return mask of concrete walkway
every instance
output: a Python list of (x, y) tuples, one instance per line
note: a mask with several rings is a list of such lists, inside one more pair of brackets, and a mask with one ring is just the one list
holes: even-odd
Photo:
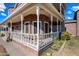
[[(20, 46), (13, 41), (11, 42), (7, 42), (0, 38), (0, 45), (3, 45), (6, 50), (10, 56), (30, 56), (32, 55), (28, 52), (26, 53), (24, 49), (20, 49), (24, 47)], [(19, 49), (19, 47), (20, 47), (20, 48)]]

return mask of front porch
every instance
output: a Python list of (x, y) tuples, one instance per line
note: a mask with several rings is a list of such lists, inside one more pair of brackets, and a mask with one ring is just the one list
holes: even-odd
[(55, 15), (53, 14), (55, 13), (50, 13), (48, 9), (47, 10), (46, 6), (41, 5), (37, 4), (39, 5), (30, 5), (30, 6), (27, 10), (27, 8), (23, 10), (19, 15), (19, 13), (15, 16), (11, 17), (7, 23), (8, 27), (8, 33), (7, 31), (8, 35), (9, 36), (11, 37), (9, 38), (19, 43), (23, 44), (23, 45), (33, 49), (34, 50), (38, 52), (42, 49), (48, 45), (52, 42), (53, 38), (59, 37), (59, 33), (63, 31), (64, 29), (63, 20), (60, 20), (63, 18), (60, 18)]

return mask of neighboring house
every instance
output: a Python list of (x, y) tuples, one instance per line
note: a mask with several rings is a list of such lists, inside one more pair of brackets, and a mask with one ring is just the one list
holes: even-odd
[(79, 10), (75, 12), (74, 20), (65, 21), (65, 27), (67, 32), (68, 32), (73, 36), (79, 36)]
[(7, 34), (9, 31), (10, 35), (10, 38), (11, 36), (12, 40), (17, 42), (25, 46), (27, 46), (27, 49), (31, 50), (29, 52), (33, 51), (31, 52), (35, 55), (38, 55), (40, 50), (44, 48), (52, 42), (53, 38), (54, 37), (58, 37), (60, 32), (64, 31), (64, 20), (63, 13), (65, 8), (65, 4), (55, 3), (45, 3), (41, 4), (43, 3), (38, 4), (36, 3), (27, 4), (21, 3), (23, 4), (15, 4), (13, 9), (11, 8), (8, 10), (11, 11), (13, 10), (12, 14), (11, 12), (8, 13), (10, 13), (6, 19), (0, 23), (1, 25), (3, 24), (7, 24), (8, 26), (8, 30)]

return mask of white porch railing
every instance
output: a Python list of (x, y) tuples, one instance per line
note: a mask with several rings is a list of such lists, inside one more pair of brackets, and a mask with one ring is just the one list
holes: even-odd
[[(37, 34), (31, 34), (21, 33), (23, 34), (16, 32), (12, 32), (11, 35), (12, 39), (25, 45), (26, 46), (27, 46), (35, 50), (37, 50), (38, 46), (37, 48), (37, 40), (38, 42), (37, 38)], [(51, 36), (51, 34), (49, 33), (45, 34), (39, 34), (39, 50), (43, 48), (47, 45), (52, 41)]]
[[(37, 38), (37, 34), (29, 34), (17, 32), (11, 32), (10, 35), (11, 38), (16, 41), (22, 44), (31, 48), (35, 50), (37, 50), (38, 47), (37, 40), (38, 42)], [(43, 49), (43, 48), (51, 43), (53, 39), (53, 34), (56, 38), (58, 34), (56, 31), (55, 33), (51, 34), (52, 33), (39, 34), (39, 50)], [(5, 34), (8, 35), (8, 32)], [(6, 37), (7, 37), (7, 36), (6, 35)]]
[(37, 49), (37, 34), (33, 35), (34, 34), (28, 34), (24, 33), (12, 32), (11, 35), (12, 39), (25, 45), (26, 46), (27, 46), (35, 50)]
[(39, 45), (40, 50), (41, 49), (48, 45), (52, 42), (53, 38), (52, 39), (53, 35), (51, 33), (48, 33), (44, 34), (40, 34), (39, 37), (39, 42), (40, 40)]
[(27, 46), (32, 48), (36, 50), (37, 48), (37, 34), (28, 34), (24, 33), (22, 34), (22, 38), (25, 46), (26, 44)]

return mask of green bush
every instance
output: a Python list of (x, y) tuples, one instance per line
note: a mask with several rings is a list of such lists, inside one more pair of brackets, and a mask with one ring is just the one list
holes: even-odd
[(0, 36), (3, 37), (6, 35), (2, 33), (1, 34), (0, 32)]
[(60, 36), (62, 37), (59, 39), (64, 40), (70, 40), (70, 34), (69, 33), (65, 31), (66, 32), (61, 32)]

